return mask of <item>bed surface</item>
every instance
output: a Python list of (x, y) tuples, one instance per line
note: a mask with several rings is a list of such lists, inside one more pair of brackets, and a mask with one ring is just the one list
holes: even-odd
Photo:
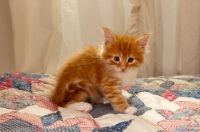
[(128, 101), (133, 106), (137, 107), (138, 111), (135, 115), (131, 115), (117, 112), (113, 110), (110, 104), (94, 105), (94, 109), (89, 113), (84, 113), (71, 109), (61, 108), (54, 104), (50, 99), (50, 91), (54, 88), (56, 76), (50, 75), (35, 74), (21, 73), (6, 73), (4, 74), (0, 74), (0, 132), (23, 132), (21, 131), (30, 132), (34, 131), (37, 132), (56, 132), (60, 131), (79, 132), (122, 132), (120, 131), (129, 132), (155, 132), (174, 131), (178, 132), (187, 131), (200, 131), (200, 77), (196, 76), (178, 76), (166, 77), (166, 76), (154, 78), (147, 78), (135, 79), (132, 86), (123, 89), (127, 91), (131, 94), (131, 96)]

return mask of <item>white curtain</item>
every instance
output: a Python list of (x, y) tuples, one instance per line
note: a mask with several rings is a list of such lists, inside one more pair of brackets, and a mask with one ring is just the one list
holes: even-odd
[(180, 64), (181, 70), (181, 74), (192, 74), (194, 75), (198, 73), (199, 75), (200, 73), (200, 1), (194, 0), (189, 0), (191, 1), (185, 0), (180, 0), (180, 22), (179, 20), (180, 25), (179, 29), (179, 33), (178, 35), (180, 36), (179, 45), (181, 49), (180, 50), (180, 60), (181, 58)]
[[(9, 39), (13, 42), (7, 50), (1, 49), (1, 55), (12, 52), (14, 57), (10, 56), (0, 57), (4, 59), (0, 63), (4, 66), (0, 68), (0, 73), (14, 71), (20, 72), (43, 73), (55, 73), (65, 59), (88, 44), (97, 45), (101, 43), (103, 38), (101, 30), (101, 26), (107, 27), (118, 33), (127, 33), (136, 36), (138, 36), (149, 31), (153, 33), (148, 46), (149, 51), (146, 56), (147, 62), (141, 69), (139, 73), (139, 77), (145, 77), (167, 75), (173, 75), (184, 74), (195, 75), (200, 74), (200, 1), (196, 0), (175, 0), (173, 1), (165, 0), (95, 0), (9, 0), (9, 10), (11, 17), (12, 32), (13, 36), (11, 34)], [(7, 65), (10, 65), (13, 59), (13, 70), (10, 66), (8, 71), (5, 71)], [(7, 6), (0, 5), (1, 9), (8, 8)], [(0, 26), (2, 26), (10, 24), (3, 19), (5, 24)], [(5, 60), (12, 60), (6, 65), (3, 64), (9, 61)], [(3, 32), (3, 36), (9, 32)], [(3, 0), (5, 4), (8, 0)], [(4, 29), (10, 29), (5, 27)]]
[(129, 0), (120, 1), (122, 0), (9, 0), (13, 30), (14, 52), (15, 59), (16, 71), (28, 72), (41, 73), (55, 73), (58, 68), (63, 61), (72, 54), (88, 44), (97, 45), (101, 43), (103, 38), (101, 26), (107, 27), (113, 30), (118, 33), (125, 33), (126, 23), (127, 25), (127, 19), (130, 15), (131, 4), (130, 4)]
[(132, 9), (132, 13), (131, 17), (129, 21), (127, 33), (134, 35), (139, 35), (149, 31), (153, 32), (149, 45), (149, 51), (150, 51), (147, 55), (147, 62), (141, 69), (139, 73), (139, 77), (144, 77), (168, 75), (195, 75), (200, 74), (200, 12), (200, 1), (194, 0), (178, 0), (174, 1), (162, 0), (131, 0), (133, 6)]

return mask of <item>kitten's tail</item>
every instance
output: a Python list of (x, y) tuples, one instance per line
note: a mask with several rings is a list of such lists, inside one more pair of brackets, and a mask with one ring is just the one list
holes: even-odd
[(78, 91), (78, 90), (83, 88), (84, 86), (82, 82), (83, 81), (75, 80), (68, 82), (69, 81), (65, 78), (59, 77), (61, 78), (58, 78), (56, 86), (52, 93), (52, 98), (53, 102), (57, 104), (57, 105), (62, 107), (66, 106), (66, 105), (69, 101), (73, 99), (74, 95), (76, 95), (76, 91)]
[(52, 97), (53, 102), (57, 104), (58, 106), (62, 106), (63, 107), (66, 103), (66, 98), (67, 96), (65, 95), (69, 95), (69, 92), (66, 87), (66, 81), (62, 81), (58, 80), (55, 88), (52, 92), (51, 99)]
[[(92, 98), (100, 98), (100, 97), (97, 91), (93, 87), (88, 85), (88, 84), (83, 81), (79, 80), (75, 80), (70, 82), (67, 82), (67, 80), (62, 80), (61, 82), (59, 79), (56, 85), (56, 87), (53, 92), (52, 97), (53, 102), (54, 102), (58, 105), (64, 107), (67, 103), (68, 102), (75, 96), (77, 91), (80, 90), (80, 89), (85, 91), (86, 93), (87, 91), (88, 97), (90, 96)], [(86, 100), (82, 100), (80, 101), (84, 101)]]

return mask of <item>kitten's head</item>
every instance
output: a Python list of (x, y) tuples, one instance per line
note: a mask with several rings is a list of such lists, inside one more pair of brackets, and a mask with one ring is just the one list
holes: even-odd
[(111, 64), (117, 72), (125, 72), (129, 70), (129, 69), (136, 68), (140, 67), (145, 61), (144, 55), (146, 50), (146, 48), (149, 38), (150, 34), (145, 34), (138, 38), (133, 38), (132, 36), (124, 35), (117, 35), (115, 34), (110, 30), (106, 28), (103, 28), (105, 40), (104, 41), (102, 56), (110, 66)]

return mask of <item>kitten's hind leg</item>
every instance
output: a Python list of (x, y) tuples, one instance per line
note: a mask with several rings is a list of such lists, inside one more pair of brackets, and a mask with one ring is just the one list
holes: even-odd
[(70, 108), (78, 110), (84, 112), (90, 112), (93, 108), (91, 104), (86, 102), (85, 102), (88, 96), (88, 93), (85, 91), (81, 89), (77, 90), (75, 90), (77, 91), (71, 94), (74, 94), (69, 96), (73, 97), (69, 100), (67, 102), (65, 106), (66, 108)]

